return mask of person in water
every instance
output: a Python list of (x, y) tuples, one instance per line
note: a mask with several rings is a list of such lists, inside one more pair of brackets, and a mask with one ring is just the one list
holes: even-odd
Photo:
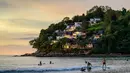
[(53, 64), (55, 64), (51, 62), (53, 61), (50, 61), (50, 64)]
[(84, 62), (87, 64), (87, 61)]
[(52, 61), (50, 61), (50, 64), (52, 64)]
[(87, 68), (88, 72), (90, 72), (92, 68), (92, 64), (89, 62), (85, 61), (86, 65), (87, 63)]
[(87, 64), (87, 70), (90, 71), (91, 71), (92, 67), (92, 65), (89, 61)]
[(106, 59), (104, 57), (102, 63), (103, 64), (102, 68), (105, 69), (106, 69)]
[(42, 64), (41, 60), (40, 63), (37, 65), (41, 66)]

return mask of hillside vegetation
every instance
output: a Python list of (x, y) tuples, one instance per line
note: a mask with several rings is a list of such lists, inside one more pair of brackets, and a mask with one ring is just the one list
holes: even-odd
[[(53, 53), (60, 53), (64, 54), (68, 53), (79, 54), (107, 54), (114, 53), (129, 54), (130, 52), (130, 11), (124, 8), (123, 8), (120, 10), (114, 10), (110, 7), (106, 6), (94, 6), (93, 8), (86, 12), (86, 14), (78, 15), (77, 15), (70, 19), (69, 17), (66, 17), (58, 23), (52, 24), (46, 29), (41, 29), (40, 33), (38, 37), (34, 39), (29, 42), (32, 47), (38, 50), (35, 52), (40, 55), (45, 55)], [(93, 20), (91, 19), (101, 19), (99, 20)], [(92, 23), (90, 22), (95, 21), (97, 22)]]

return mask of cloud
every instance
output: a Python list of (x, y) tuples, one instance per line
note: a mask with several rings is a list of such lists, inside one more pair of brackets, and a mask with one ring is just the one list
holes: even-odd
[(18, 47), (29, 47), (25, 45), (2, 45), (4, 46), (0, 46), (1, 47), (13, 47), (11, 48)]
[[(0, 18), (9, 19), (27, 19), (44, 21), (48, 21), (53, 23), (54, 22), (60, 21), (61, 20), (66, 16), (72, 17), (72, 16), (77, 14), (81, 14), (86, 11), (85, 5), (81, 3), (83, 3), (82, 1), (86, 1), (84, 0), (80, 0), (80, 1), (78, 0), (6, 0), (6, 3), (9, 4), (13, 5), (13, 7), (7, 7), (7, 8), (2, 10), (2, 12), (0, 12), (0, 14), (2, 14)], [(1, 0), (3, 1), (5, 0)]]
[(50, 24), (51, 23), (47, 22), (35, 20), (20, 19), (0, 19), (0, 23), (1, 27), (0, 25), (0, 31), (7, 31), (9, 33), (23, 33), (21, 32), (28, 33), (39, 33), (41, 29), (43, 29), (47, 28)]
[(20, 38), (12, 38), (15, 40), (33, 40), (34, 38), (38, 38), (36, 37), (22, 37)]
[(31, 36), (38, 36), (38, 34), (26, 33), (28, 34), (24, 34), (24, 35)]
[(0, 55), (19, 55), (27, 53), (32, 53), (36, 51), (36, 49), (32, 49), (31, 46), (27, 46), (19, 45), (3, 45), (5, 46), (0, 46), (0, 50), (3, 50), (1, 51), (0, 51)]
[(12, 22), (14, 26), (18, 26), (28, 28), (35, 28), (42, 29), (43, 27), (43, 29), (47, 28), (50, 24), (50, 22), (42, 21), (38, 20), (24, 19), (8, 19), (8, 21)]
[(0, 0), (0, 8), (4, 8), (13, 7), (13, 5), (8, 3), (6, 0)]

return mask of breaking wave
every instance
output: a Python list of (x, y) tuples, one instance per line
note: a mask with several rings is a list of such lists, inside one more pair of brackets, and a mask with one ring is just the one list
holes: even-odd
[[(76, 67), (61, 68), (28, 68), (22, 69), (12, 70), (14, 69), (10, 70), (0, 70), (0, 73), (14, 73), (27, 72), (34, 72), (32, 73), (39, 72), (47, 72), (60, 71), (71, 71), (80, 70), (82, 67), (87, 68), (87, 66), (78, 66)], [(101, 68), (101, 66), (93, 66), (92, 69), (97, 68)], [(108, 66), (107, 68), (109, 68)]]

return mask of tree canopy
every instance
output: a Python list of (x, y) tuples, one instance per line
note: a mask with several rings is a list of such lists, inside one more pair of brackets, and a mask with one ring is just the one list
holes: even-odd
[[(93, 41), (93, 39), (92, 39), (100, 30), (104, 31), (104, 32), (101, 37), (97, 40), (96, 39), (96, 43), (93, 43), (94, 46), (92, 50), (93, 53), (109, 53), (107, 54), (114, 53), (121, 53), (125, 54), (126, 53), (130, 53), (130, 17), (130, 11), (124, 8), (121, 9), (123, 10), (114, 10), (110, 7), (106, 6), (94, 6), (94, 7), (87, 11), (86, 11), (87, 13), (85, 14), (73, 16), (71, 20), (69, 17), (62, 18), (64, 19), (58, 23), (52, 24), (46, 29), (42, 29), (38, 37), (32, 40), (30, 40), (30, 46), (31, 44), (33, 49), (34, 48), (41, 52), (64, 52), (63, 45), (65, 45), (67, 43), (73, 43), (77, 42), (79, 44), (77, 45), (85, 46), (85, 44), (86, 44)], [(87, 36), (85, 38), (81, 37), (75, 39), (74, 38), (75, 42), (67, 38), (63, 38), (59, 40), (56, 40), (57, 36), (59, 36), (60, 35), (56, 33), (56, 31), (59, 33), (63, 33), (68, 25), (70, 25), (75, 22), (82, 22), (81, 26), (83, 27), (81, 29), (77, 29), (81, 31), (81, 32), (85, 32)], [(90, 23), (90, 19), (93, 18), (100, 18), (101, 20), (100, 22), (96, 23), (94, 23), (96, 24), (91, 26)], [(74, 51), (76, 50), (72, 50), (72, 52)], [(77, 31), (76, 29), (75, 31)]]

